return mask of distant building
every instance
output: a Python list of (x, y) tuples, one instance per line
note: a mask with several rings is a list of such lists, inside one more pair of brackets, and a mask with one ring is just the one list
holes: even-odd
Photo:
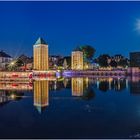
[(34, 61), (33, 65), (33, 69), (35, 70), (44, 71), (49, 69), (48, 62), (48, 46), (45, 41), (41, 38), (39, 38), (36, 42), (34, 46), (33, 47), (34, 60), (33, 63)]
[(130, 55), (130, 67), (139, 67), (140, 69), (140, 52), (131, 52)]
[(83, 52), (79, 50), (76, 50), (72, 52), (72, 58), (71, 56), (72, 61), (71, 62), (71, 66), (72, 70), (83, 70)]
[(58, 63), (59, 59), (63, 58), (61, 57), (63, 56), (55, 55), (50, 55), (49, 57), (49, 61), (51, 61), (56, 64)]
[(134, 75), (137, 76), (135, 75), (139, 76), (140, 72), (140, 52), (131, 52), (130, 55), (130, 68), (128, 68), (127, 73), (133, 75)]
[(60, 64), (63, 58), (62, 56), (56, 55), (50, 55), (49, 58), (49, 68), (53, 69), (58, 67), (59, 66), (59, 62)]
[(123, 59), (125, 58), (120, 54), (116, 54), (113, 58), (116, 62), (118, 62)]
[(0, 51), (0, 69), (5, 69), (6, 64), (7, 64), (11, 61), (12, 61), (13, 58), (9, 55), (3, 51)]

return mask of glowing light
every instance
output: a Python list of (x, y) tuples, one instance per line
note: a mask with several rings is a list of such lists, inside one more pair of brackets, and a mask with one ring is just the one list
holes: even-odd
[(15, 99), (16, 96), (13, 94), (11, 96), (12, 99)]
[(14, 65), (16, 63), (12, 62), (11, 61), (11, 65)]

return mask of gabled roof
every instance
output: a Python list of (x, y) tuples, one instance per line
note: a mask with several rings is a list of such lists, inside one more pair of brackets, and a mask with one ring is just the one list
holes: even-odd
[(4, 57), (11, 58), (11, 56), (7, 54), (3, 51), (0, 51), (0, 57)]
[(35, 45), (39, 45), (42, 44), (47, 45), (47, 43), (40, 37), (39, 37), (35, 44)]

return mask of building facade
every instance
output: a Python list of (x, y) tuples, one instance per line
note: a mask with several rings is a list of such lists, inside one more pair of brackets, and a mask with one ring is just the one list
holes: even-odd
[(44, 71), (49, 69), (48, 60), (48, 46), (45, 41), (41, 38), (39, 38), (36, 42), (34, 46), (33, 47), (33, 53), (34, 57), (33, 64), (33, 69), (36, 70), (40, 71)]
[(140, 69), (140, 52), (131, 52), (130, 55), (130, 67), (139, 67)]
[(83, 52), (79, 51), (73, 51), (72, 54), (72, 58), (71, 56), (72, 61), (71, 62), (71, 66), (72, 70), (83, 70)]
[(0, 70), (4, 70), (7, 64), (9, 64), (9, 62), (10, 62), (14, 59), (12, 57), (3, 51), (0, 51)]
[(127, 70), (127, 73), (134, 76), (135, 74), (135, 76), (139, 76), (140, 74), (140, 52), (131, 52), (130, 55), (130, 66)]

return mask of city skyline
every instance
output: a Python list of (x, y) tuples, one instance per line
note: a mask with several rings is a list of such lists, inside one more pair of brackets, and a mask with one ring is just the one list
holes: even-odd
[(125, 1), (46, 1), (4, 1), (0, 3), (0, 96), (0, 126), (1, 133), (0, 138), (16, 138), (63, 139), (84, 139), (106, 139), (110, 138), (114, 139), (123, 138), (140, 138), (139, 120), (140, 116), (139, 110), (140, 102), (140, 1), (135, 2)]
[(105, 54), (107, 53), (111, 55), (118, 54), (122, 54), (128, 57), (130, 52), (139, 51), (140, 41), (140, 6), (140, 2), (123, 2), (119, 1), (115, 2), (100, 2), (95, 1), (91, 2), (54, 2), (36, 2), (29, 2), (26, 1), (22, 2), (1, 2), (0, 7), (0, 18), (3, 19), (0, 24), (1, 33), (0, 36), (0, 49), (5, 51), (15, 57), (23, 53), (32, 56), (32, 47), (35, 42), (39, 36), (45, 39), (49, 45), (49, 54), (64, 55), (70, 55), (74, 48), (78, 45), (85, 45), (87, 44), (93, 46), (96, 50), (95, 56), (99, 56), (101, 54)]

